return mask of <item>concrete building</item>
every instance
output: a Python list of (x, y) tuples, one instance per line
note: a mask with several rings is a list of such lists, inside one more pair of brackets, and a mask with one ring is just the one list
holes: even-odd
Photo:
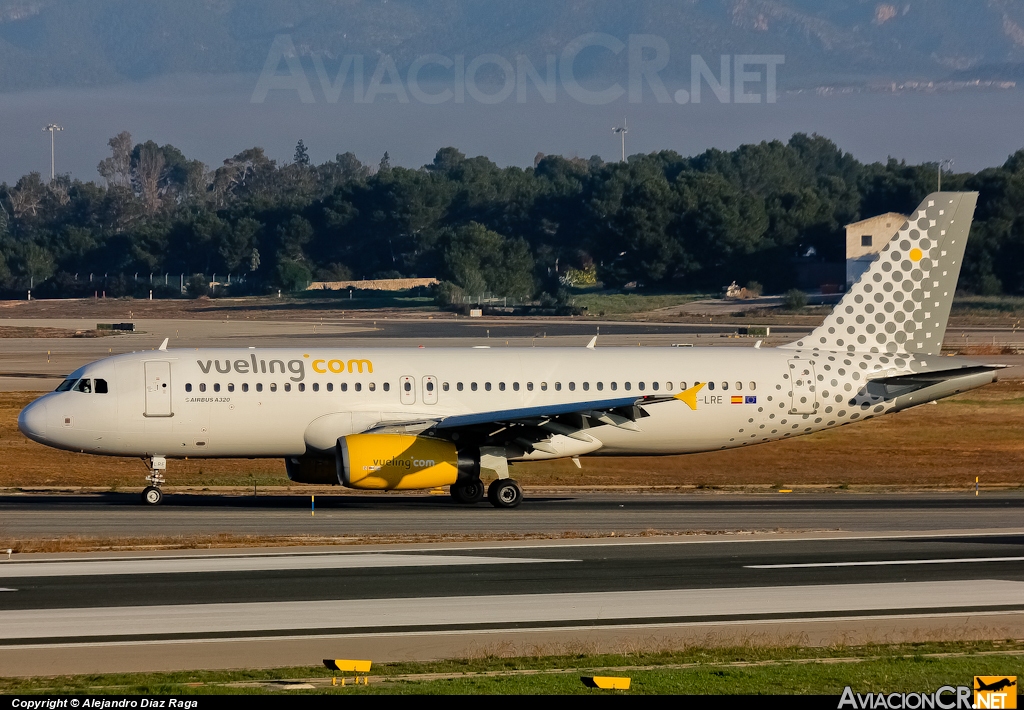
[(886, 245), (908, 218), (904, 215), (891, 212), (846, 225), (846, 284), (848, 289), (865, 272), (877, 253)]

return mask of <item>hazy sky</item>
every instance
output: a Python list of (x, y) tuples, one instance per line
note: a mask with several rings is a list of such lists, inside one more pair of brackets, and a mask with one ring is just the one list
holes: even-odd
[(1024, 90), (975, 90), (952, 93), (860, 94), (841, 96), (781, 95), (776, 104), (724, 104), (710, 99), (698, 104), (629, 103), (624, 99), (601, 106), (584, 105), (563, 94), (553, 103), (535, 100), (486, 105), (471, 100), (431, 105), (415, 102), (400, 104), (383, 97), (371, 104), (356, 104), (346, 97), (331, 105), (319, 93), (314, 104), (303, 104), (294, 93), (273, 92), (263, 104), (251, 103), (256, 77), (235, 75), (226, 77), (179, 77), (99, 89), (49, 90), (0, 95), (0, 181), (12, 182), (29, 171), (49, 171), (49, 137), (40, 128), (53, 121), (66, 128), (57, 137), (57, 171), (83, 179), (97, 179), (96, 164), (108, 154), (106, 140), (125, 129), (136, 139), (170, 143), (212, 167), (247, 147), (264, 146), (271, 157), (288, 162), (298, 139), (303, 139), (316, 163), (350, 150), (365, 162), (375, 164), (387, 150), (394, 164), (415, 167), (430, 161), (438, 148), (451, 145), (470, 155), (485, 155), (501, 165), (531, 165), (537, 152), (587, 157), (597, 154), (608, 160), (618, 159), (621, 145), (610, 129), (628, 120), (627, 154), (672, 149), (688, 156), (711, 147), (731, 149), (743, 143), (787, 138), (794, 132), (819, 133), (863, 161), (884, 160), (889, 155), (912, 163), (954, 158), (956, 170), (975, 170), (1000, 164), (1024, 143), (1019, 116), (1024, 115)]

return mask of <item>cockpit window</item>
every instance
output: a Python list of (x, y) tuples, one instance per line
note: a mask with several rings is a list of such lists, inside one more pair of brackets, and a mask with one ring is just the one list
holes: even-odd
[(108, 387), (107, 383), (105, 379), (96, 379), (94, 383), (95, 387), (94, 392), (100, 394), (104, 394), (108, 393)]
[(63, 381), (55, 390), (57, 392), (65, 392), (71, 390), (72, 388), (78, 380), (77, 378), (68, 378)]
[(73, 391), (85, 393), (92, 393), (92, 383), (91, 379), (84, 378), (79, 380), (73, 387)]

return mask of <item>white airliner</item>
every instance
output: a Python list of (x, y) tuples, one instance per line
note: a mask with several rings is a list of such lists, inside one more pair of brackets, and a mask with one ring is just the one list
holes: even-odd
[(25, 407), (18, 424), (26, 436), (45, 445), (84, 453), (142, 457), (151, 468), (142, 500), (159, 504), (168, 457), (282, 457), (293, 481), (365, 489), (430, 489), (447, 485), (456, 501), (475, 504), (486, 494), (495, 507), (516, 507), (522, 500), (521, 488), (509, 475), (508, 463), (589, 455), (681, 454), (739, 447), (812, 433), (911, 407), (993, 382), (998, 367), (939, 355), (977, 198), (977, 193), (931, 193), (821, 325), (799, 341), (776, 348), (594, 348), (489, 348), (341, 349), (320, 347), (175, 350), (160, 349), (110, 357), (75, 370), (57, 389)]

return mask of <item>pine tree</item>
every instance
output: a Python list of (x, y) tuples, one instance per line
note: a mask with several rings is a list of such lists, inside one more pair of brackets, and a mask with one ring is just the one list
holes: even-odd
[(304, 141), (300, 139), (297, 144), (295, 150), (293, 161), (296, 164), (305, 167), (310, 165), (310, 160), (307, 147), (304, 145)]

